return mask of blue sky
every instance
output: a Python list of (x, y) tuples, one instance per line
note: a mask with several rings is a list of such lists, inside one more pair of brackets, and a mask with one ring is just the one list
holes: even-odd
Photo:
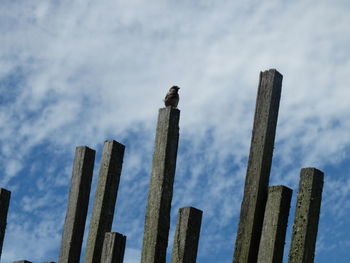
[(34, 262), (57, 260), (66, 206), (75, 146), (86, 145), (97, 150), (97, 155), (90, 203), (92, 203), (103, 140), (114, 139), (126, 145), (126, 149), (113, 229), (128, 236), (125, 263), (139, 262), (148, 184), (158, 108), (163, 107), (162, 100), (170, 85), (180, 85), (180, 139), (172, 211), (172, 221), (168, 250), (170, 254), (178, 208), (191, 205), (204, 211), (197, 262), (231, 263), (242, 195), (252, 126), (259, 72), (271, 68), (279, 70), (284, 75), (273, 163), (270, 179), (270, 185), (282, 184), (294, 189), (285, 250), (288, 251), (300, 170), (303, 167), (317, 167), (326, 173), (315, 263), (348, 262), (350, 243), (350, 178), (350, 136), (349, 101), (350, 66), (349, 1), (344, 1), (269, 1), (160, 1), (65, 0), (59, 1), (37, 0), (2, 0), (0, 7), (0, 127), (0, 186), (13, 191), (2, 258), (3, 263), (25, 258)]

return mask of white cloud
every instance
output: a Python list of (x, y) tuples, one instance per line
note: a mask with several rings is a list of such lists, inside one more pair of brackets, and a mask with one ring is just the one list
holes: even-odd
[[(180, 86), (181, 135), (172, 214), (176, 217), (177, 209), (190, 203), (205, 211), (203, 247), (215, 250), (223, 244), (232, 244), (237, 223), (250, 139), (259, 71), (274, 67), (284, 75), (274, 163), (271, 176), (272, 183), (290, 185), (296, 190), (300, 167), (315, 166), (321, 169), (338, 165), (349, 159), (350, 123), (348, 116), (349, 78), (350, 63), (348, 49), (350, 38), (348, 33), (349, 7), (346, 1), (319, 1), (316, 6), (313, 1), (222, 1), (203, 1), (192, 3), (185, 1), (127, 1), (56, 1), (36, 1), (3, 1), (0, 11), (0, 32), (3, 39), (0, 44), (0, 90), (4, 95), (0, 102), (0, 164), (3, 169), (2, 185), (14, 189), (24, 187), (24, 182), (33, 182), (26, 200), (23, 196), (14, 197), (16, 209), (30, 211), (29, 200), (35, 202), (38, 209), (48, 209), (53, 196), (45, 196), (44, 186), (48, 184), (51, 195), (59, 195), (69, 179), (72, 151), (76, 145), (89, 145), (101, 151), (100, 146), (104, 139), (111, 138), (124, 142), (127, 147), (118, 203), (115, 227), (131, 236), (128, 241), (132, 248), (125, 260), (132, 263), (142, 240), (143, 217), (157, 111), (169, 86), (176, 84)], [(330, 190), (325, 191), (325, 199), (347, 207), (348, 191), (343, 186), (334, 196)], [(336, 189), (345, 182), (345, 174), (340, 174), (333, 180), (328, 179), (326, 170), (325, 186)], [(344, 213), (337, 206), (325, 205), (326, 210), (338, 215)], [(47, 164), (34, 159), (46, 156), (54, 159)], [(64, 213), (63, 199), (59, 199), (59, 212)], [(35, 230), (29, 227), (21, 229), (29, 235)], [(46, 256), (51, 248), (42, 248)], [(25, 176), (32, 166), (33, 174)], [(223, 262), (232, 259), (230, 254)], [(199, 253), (209, 253), (206, 248)], [(218, 246), (211, 246), (213, 239)]]
[(52, 253), (57, 251), (60, 244), (61, 235), (57, 231), (57, 225), (63, 218), (60, 216), (45, 213), (41, 215), (41, 220), (33, 221), (27, 218), (23, 218), (23, 215), (13, 214), (9, 217), (2, 256), (2, 262), (12, 262), (16, 260), (26, 259), (33, 262), (38, 262), (46, 260), (53, 260), (57, 257)]

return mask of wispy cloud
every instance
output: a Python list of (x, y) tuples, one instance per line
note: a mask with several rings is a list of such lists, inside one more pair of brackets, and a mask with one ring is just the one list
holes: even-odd
[[(350, 143), (348, 110), (350, 57), (348, 50), (350, 39), (348, 32), (349, 16), (349, 4), (345, 1), (318, 1), (317, 5), (312, 1), (200, 1), (192, 4), (187, 1), (109, 1), (4, 1), (0, 10), (0, 92), (0, 164), (2, 169), (1, 184), (13, 191), (13, 197), (3, 256), (6, 263), (30, 254), (37, 261), (56, 257), (63, 220), (34, 216), (39, 210), (64, 216), (74, 146), (88, 145), (97, 149), (100, 155), (103, 140), (113, 138), (127, 145), (114, 228), (128, 235), (126, 262), (135, 262), (139, 257), (157, 111), (169, 86), (176, 84), (180, 86), (181, 134), (171, 222), (176, 220), (177, 208), (191, 204), (205, 211), (199, 253), (200, 261), (210, 260), (209, 254), (221, 262), (230, 262), (241, 199), (250, 139), (259, 71), (274, 67), (284, 75), (274, 161), (271, 177), (272, 183), (289, 185), (297, 191), (299, 169), (304, 166), (315, 166), (326, 171), (324, 200), (321, 224), (326, 229), (335, 229), (329, 213), (338, 218), (348, 217), (350, 213), (340, 207), (348, 207), (349, 189), (345, 173), (332, 174), (334, 167), (347, 165)], [(334, 260), (337, 249), (336, 240), (321, 239), (320, 254), (324, 247), (333, 248), (326, 253)], [(34, 219), (27, 221), (22, 216), (15, 220), (13, 216), (23, 214)], [(330, 262), (323, 253), (316, 262)], [(339, 227), (350, 229), (347, 221), (340, 221)], [(55, 207), (50, 206), (53, 199), (58, 199)], [(348, 237), (341, 236), (343, 242), (349, 242)], [(27, 246), (29, 242), (43, 246)]]

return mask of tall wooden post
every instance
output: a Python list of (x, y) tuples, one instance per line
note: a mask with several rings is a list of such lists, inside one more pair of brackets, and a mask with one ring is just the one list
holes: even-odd
[(68, 205), (61, 242), (61, 246), (59, 259), (59, 263), (75, 263), (80, 261), (80, 256), (88, 207), (93, 171), (95, 156), (95, 151), (87, 147), (80, 146), (76, 148), (69, 195), (68, 201)]
[(282, 75), (274, 69), (260, 73), (260, 80), (258, 90), (252, 136), (246, 179), (238, 229), (233, 260), (234, 263), (255, 263), (257, 258), (265, 208), (266, 202), (268, 185), (274, 145), (275, 135), (280, 100), (282, 81)]
[(292, 191), (290, 188), (283, 186), (271, 186), (268, 190), (268, 195), (264, 218), (262, 232), (259, 249), (258, 258), (257, 263), (282, 263), (284, 250), (286, 232), (288, 221)]
[(197, 254), (200, 232), (202, 217), (203, 212), (200, 210), (193, 207), (185, 207), (179, 209), (178, 218), (175, 235), (172, 254), (172, 263), (196, 263)]
[(10, 202), (11, 192), (3, 188), (0, 188), (0, 259), (2, 252), (3, 244), (5, 233), (7, 223), (7, 219), (9, 204)]
[(289, 253), (289, 263), (313, 263), (315, 250), (319, 219), (321, 202), (322, 197), (323, 183), (324, 176), (323, 172), (314, 168), (303, 168), (301, 171), (301, 176), (299, 184), (299, 190), (297, 200), (292, 236), (291, 247)]
[(96, 192), (95, 193), (95, 197), (87, 242), (84, 263), (95, 263), (100, 262), (104, 239), (106, 232), (110, 232), (112, 226), (118, 190), (124, 154), (125, 146), (113, 140), (111, 141), (105, 141), (104, 146)]
[(151, 179), (149, 189), (145, 221), (141, 263), (166, 263), (166, 253), (168, 242), (168, 238), (170, 223), (170, 214), (173, 191), (173, 185), (175, 173), (179, 134), (179, 124), (180, 110), (170, 107), (159, 109), (158, 123), (157, 127), (153, 157)]
[(126, 236), (116, 232), (107, 232), (105, 235), (103, 246), (101, 259), (101, 263), (123, 263), (126, 241)]

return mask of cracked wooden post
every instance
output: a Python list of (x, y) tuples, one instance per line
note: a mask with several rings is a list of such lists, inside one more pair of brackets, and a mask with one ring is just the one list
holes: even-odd
[(124, 255), (125, 252), (126, 236), (116, 232), (107, 232), (105, 235), (103, 246), (101, 259), (101, 263), (123, 263)]
[(168, 238), (170, 223), (170, 214), (173, 191), (173, 185), (175, 173), (179, 134), (179, 126), (180, 110), (174, 108), (170, 107), (159, 109), (158, 122), (157, 126), (154, 151), (153, 155), (152, 168), (148, 197), (145, 220), (143, 243), (141, 263), (166, 263), (166, 253), (168, 242)]
[(113, 140), (111, 141), (105, 141), (98, 180), (95, 196), (89, 232), (87, 242), (84, 263), (93, 263), (100, 262), (104, 238), (106, 232), (110, 232), (112, 226), (118, 190), (124, 154), (125, 146)]
[(59, 263), (75, 263), (80, 261), (80, 257), (85, 226), (88, 208), (90, 191), (94, 165), (95, 155), (95, 151), (85, 146), (81, 146), (76, 148), (72, 174), (69, 194), (67, 211), (65, 219), (64, 228), (62, 236), (59, 260)]
[(292, 190), (289, 188), (281, 185), (279, 186), (273, 186), (269, 187), (268, 192), (268, 196), (266, 205), (264, 218), (262, 232), (259, 249), (257, 263), (282, 263), (284, 250), (286, 232), (292, 194)]
[(240, 218), (238, 227), (233, 260), (234, 263), (253, 263), (257, 261), (258, 251), (262, 227), (267, 195), (268, 185), (274, 145), (282, 82), (282, 76), (276, 69), (272, 69), (260, 73), (260, 78), (257, 96), (255, 113), (250, 150), (243, 199), (241, 206)]
[(196, 263), (197, 254), (200, 232), (202, 217), (203, 212), (193, 207), (185, 207), (179, 209), (178, 218), (175, 235), (172, 254), (172, 258), (171, 263)]
[(2, 252), (3, 244), (5, 233), (7, 223), (7, 219), (9, 204), (10, 202), (11, 192), (3, 188), (0, 188), (0, 259)]
[(322, 195), (324, 174), (323, 172), (314, 168), (303, 168), (301, 171), (301, 175), (299, 185), (299, 190), (298, 194), (293, 228), (291, 245), (289, 253), (289, 263), (310, 263), (314, 262), (314, 257), (316, 242)]

